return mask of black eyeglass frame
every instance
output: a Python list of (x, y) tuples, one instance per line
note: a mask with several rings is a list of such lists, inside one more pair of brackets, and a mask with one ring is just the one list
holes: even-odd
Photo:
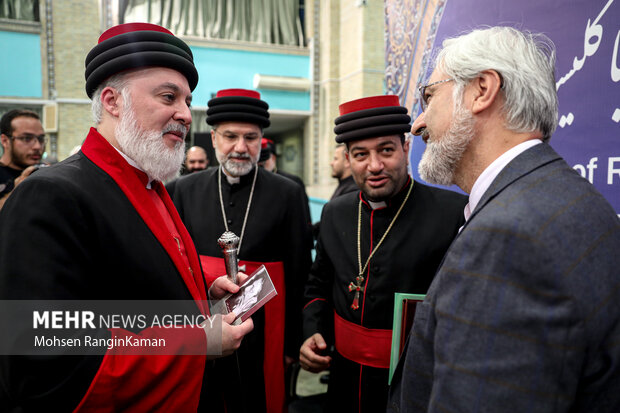
[(19, 140), (23, 142), (27, 145), (31, 145), (33, 144), (35, 139), (43, 146), (45, 146), (47, 142), (48, 139), (46, 135), (26, 135), (24, 136), (11, 136), (10, 138), (14, 140)]

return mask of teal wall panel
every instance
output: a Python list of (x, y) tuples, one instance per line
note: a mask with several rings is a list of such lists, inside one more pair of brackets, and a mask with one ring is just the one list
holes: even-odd
[(36, 34), (0, 31), (0, 53), (2, 57), (0, 60), (0, 96), (6, 96), (42, 98), (42, 69), (40, 45), (40, 35)]
[[(193, 94), (193, 106), (207, 106), (208, 101), (219, 89), (234, 88), (253, 89), (253, 78), (256, 73), (264, 75), (301, 77), (310, 78), (310, 60), (309, 56), (278, 53), (272, 53), (201, 47), (191, 47), (199, 74), (199, 83)], [(306, 111), (310, 110), (310, 93), (260, 89), (261, 96), (269, 103), (271, 109), (296, 110)]]

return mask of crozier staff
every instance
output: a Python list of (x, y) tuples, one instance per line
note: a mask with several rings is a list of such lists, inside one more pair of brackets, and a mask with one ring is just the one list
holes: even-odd
[[(238, 248), (239, 265), (248, 275), (264, 263), (279, 294), (252, 316), (256, 328), (246, 338), (236, 356), (218, 360), (210, 377), (219, 378), (209, 385), (213, 396), (212, 407), (223, 412), (224, 404), (228, 412), (282, 412), (286, 403), (285, 370), (297, 356), (301, 337), (301, 298), (303, 285), (310, 265), (311, 236), (306, 216), (302, 188), (293, 181), (258, 167), (263, 129), (270, 125), (267, 101), (261, 101), (259, 92), (243, 89), (225, 89), (217, 92), (216, 97), (208, 101), (207, 123), (212, 126), (211, 137), (219, 165), (178, 179), (174, 195), (174, 202), (196, 245), (208, 282), (225, 271), (222, 252), (216, 241), (226, 231), (232, 231), (240, 237)], [(239, 397), (239, 389), (244, 389), (243, 397)]]

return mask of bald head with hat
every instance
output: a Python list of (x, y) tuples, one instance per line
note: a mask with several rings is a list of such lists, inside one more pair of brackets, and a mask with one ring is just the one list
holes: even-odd
[(87, 55), (85, 63), (86, 92), (92, 100), (92, 113), (99, 133), (115, 147), (132, 160), (153, 179), (164, 181), (169, 179), (177, 173), (184, 159), (184, 140), (192, 121), (190, 107), (193, 91), (198, 81), (198, 75), (190, 48), (164, 27), (146, 23), (128, 23), (112, 27), (101, 35), (98, 43)]
[(408, 162), (409, 140), (405, 139), (405, 133), (410, 130), (410, 117), (407, 113), (407, 109), (399, 104), (398, 96), (393, 95), (381, 95), (354, 100), (339, 105), (340, 116), (335, 119), (336, 142), (346, 144), (346, 156), (350, 163), (353, 177), (356, 183), (368, 199), (375, 202), (387, 201), (399, 192), (408, 181), (409, 177), (407, 168)]
[(260, 99), (260, 92), (244, 89), (225, 89), (217, 92), (216, 97), (209, 101), (206, 122), (213, 127), (211, 132), (212, 142), (217, 159), (226, 174), (233, 177), (238, 177), (246, 175), (255, 167), (260, 157), (263, 129), (270, 125), (268, 104)]

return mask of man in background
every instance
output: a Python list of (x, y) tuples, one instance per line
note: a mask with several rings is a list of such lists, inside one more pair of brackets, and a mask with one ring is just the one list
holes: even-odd
[(330, 199), (333, 199), (338, 196), (351, 192), (358, 191), (359, 189), (352, 175), (351, 170), (350, 163), (346, 155), (346, 144), (338, 144), (335, 149), (333, 158), (330, 164), (332, 171), (332, 177), (338, 179), (338, 185)]
[[(338, 180), (338, 185), (330, 199), (331, 200), (341, 195), (351, 192), (357, 192), (359, 189), (352, 175), (349, 161), (346, 154), (346, 145), (342, 143), (336, 145), (333, 158), (330, 164), (332, 171), (332, 176)], [(320, 220), (312, 224), (312, 232), (314, 240), (318, 240), (318, 235), (320, 231)]]
[(444, 41), (429, 82), (420, 88), (423, 111), (411, 127), (428, 144), (419, 165), (420, 177), (435, 184), (455, 184), (471, 195), (464, 214), (467, 221), (449, 249), (423, 303), (418, 305), (409, 341), (396, 370), (390, 392), (389, 412), (449, 411), (468, 412), (586, 412), (609, 413), (620, 411), (620, 223), (613, 208), (589, 182), (581, 177), (548, 144), (558, 122), (554, 45), (547, 37), (507, 27), (494, 27), (478, 30)]
[(202, 147), (198, 146), (194, 146), (189, 148), (186, 154), (185, 165), (185, 169), (187, 174), (203, 170), (207, 168), (209, 163), (206, 151)]
[(38, 114), (29, 110), (15, 109), (6, 113), (0, 120), (0, 137), (3, 150), (3, 154), (0, 158), (0, 211), (13, 189), (26, 179), (37, 167), (41, 163), (47, 139)]
[(302, 179), (296, 175), (289, 173), (277, 168), (277, 159), (275, 143), (271, 140), (263, 137), (261, 144), (261, 150), (258, 165), (269, 171), (280, 175), (292, 180), (302, 187), (304, 199), (305, 210), (308, 224), (310, 225), (310, 217), (309, 200), (306, 191), (305, 185)]
[[(183, 165), (184, 167), (182, 173), (184, 175), (190, 174), (196, 172), (201, 171), (207, 168), (209, 163), (208, 158), (206, 152), (202, 147), (198, 146), (190, 147), (186, 153), (185, 161)], [(166, 183), (165, 187), (171, 198), (173, 197), (174, 192), (178, 178), (175, 178), (167, 183)]]

